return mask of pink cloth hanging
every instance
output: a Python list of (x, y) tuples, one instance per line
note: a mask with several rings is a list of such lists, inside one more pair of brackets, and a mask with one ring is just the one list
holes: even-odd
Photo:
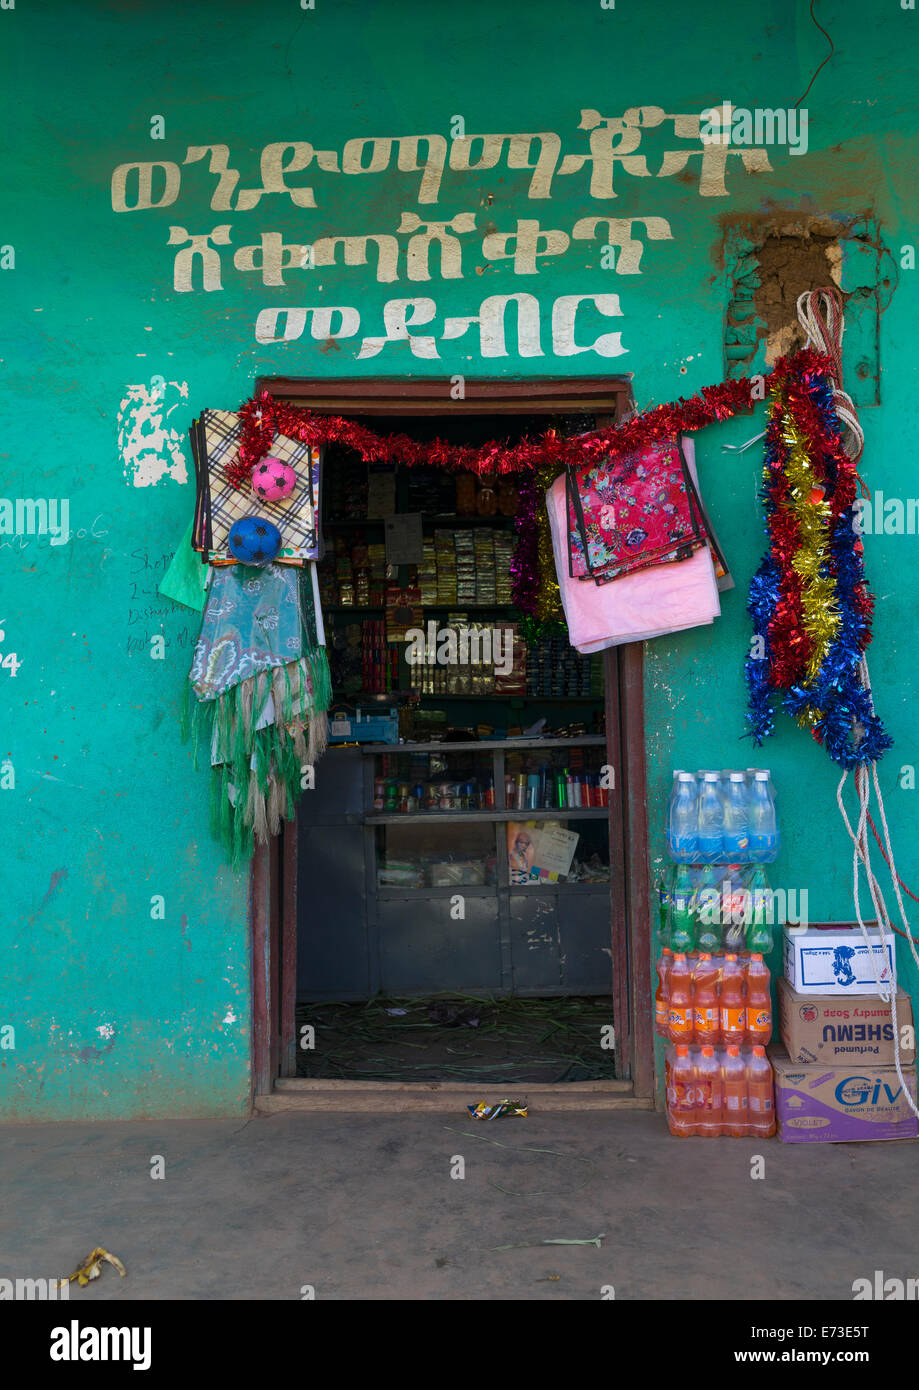
[(557, 576), (571, 643), (584, 654), (633, 641), (639, 641), (711, 623), (721, 612), (711, 552), (706, 544), (685, 561), (662, 564), (622, 576), (600, 587), (591, 581), (568, 576), (568, 520), (565, 475), (559, 476), (547, 491), (546, 498)]

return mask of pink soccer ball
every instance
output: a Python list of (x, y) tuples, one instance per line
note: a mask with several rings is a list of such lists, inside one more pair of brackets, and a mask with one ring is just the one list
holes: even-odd
[(292, 466), (275, 457), (269, 456), (256, 465), (252, 475), (252, 488), (257, 496), (264, 501), (278, 501), (290, 495), (295, 488), (297, 480), (295, 471)]

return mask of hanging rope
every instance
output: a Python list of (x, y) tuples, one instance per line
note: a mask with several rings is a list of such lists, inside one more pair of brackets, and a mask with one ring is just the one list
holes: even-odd
[[(910, 1109), (919, 1119), (919, 1110), (902, 1071), (896, 984), (896, 947), (892, 932), (906, 937), (918, 971), (919, 954), (909, 926), (900, 888), (905, 886), (896, 871), (888, 824), (875, 761), (871, 765), (871, 777), (864, 761), (855, 767), (854, 780), (859, 809), (857, 828), (853, 830), (842, 798), (849, 771), (844, 771), (837, 788), (837, 803), (853, 848), (853, 900), (857, 922), (871, 962), (879, 998), (890, 1003), (896, 1068), (901, 1087)], [(808, 337), (808, 346), (825, 355), (831, 362), (834, 407), (842, 428), (842, 442), (845, 452), (856, 465), (864, 452), (864, 436), (852, 398), (843, 390), (842, 341), (845, 328), (842, 295), (832, 286), (800, 294), (797, 303), (798, 318)], [(894, 928), (880, 884), (872, 869), (868, 828), (870, 823), (889, 871), (904, 931)], [(879, 960), (862, 916), (860, 896), (860, 865), (864, 868), (880, 940), (882, 960), (890, 957), (894, 967), (889, 983), (882, 981)], [(866, 694), (869, 709), (873, 710), (867, 659), (863, 653), (858, 670), (860, 685)], [(883, 847), (869, 811), (872, 784), (884, 837)], [(858, 744), (864, 735), (864, 727), (856, 724), (854, 741)], [(863, 496), (870, 498), (870, 493), (857, 473)]]
[[(842, 389), (842, 343), (845, 327), (842, 296), (834, 286), (803, 292), (796, 301), (799, 320), (808, 337), (808, 345), (830, 358), (834, 406), (843, 429), (843, 448), (856, 465), (861, 459), (864, 449), (864, 436), (852, 398)], [(859, 476), (863, 496), (871, 497), (863, 481)]]
[[(862, 915), (859, 888), (859, 864), (864, 867), (870, 895), (873, 903), (883, 959), (887, 959), (889, 950), (895, 963), (895, 945), (888, 933), (893, 928), (880, 885), (871, 867), (869, 842), (867, 836), (867, 819), (871, 787), (867, 766), (861, 765), (855, 769), (854, 779), (859, 803), (858, 829), (853, 831), (843, 800), (843, 791), (849, 775), (848, 768), (844, 771), (837, 789), (837, 802), (848, 834), (853, 844), (853, 898), (857, 921), (872, 965), (878, 995), (883, 1002), (890, 1002), (896, 1069), (902, 1090), (910, 1109), (919, 1119), (919, 1111), (903, 1073), (900, 1052), (900, 1039), (895, 981), (882, 982), (877, 953)], [(894, 868), (892, 874), (901, 917), (914, 959), (919, 967), (919, 956), (906, 918)], [(872, 768), (874, 786), (885, 831), (887, 849), (892, 861), (892, 852), (875, 764)]]

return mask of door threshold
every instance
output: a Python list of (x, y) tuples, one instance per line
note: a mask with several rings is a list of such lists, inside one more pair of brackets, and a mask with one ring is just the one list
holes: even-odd
[(282, 1078), (277, 1081), (272, 1092), (255, 1096), (254, 1109), (261, 1114), (326, 1111), (384, 1113), (465, 1111), (466, 1104), (482, 1102), (493, 1104), (510, 1098), (525, 1101), (531, 1113), (588, 1110), (653, 1110), (653, 1098), (635, 1097), (630, 1081), (604, 1081), (506, 1084), (501, 1086), (444, 1082), (388, 1083), (296, 1078)]

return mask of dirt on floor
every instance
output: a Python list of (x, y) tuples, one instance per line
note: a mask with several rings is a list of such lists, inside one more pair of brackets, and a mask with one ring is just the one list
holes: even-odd
[(324, 1002), (297, 1006), (297, 1033), (302, 1039), (304, 1027), (313, 1027), (312, 1047), (297, 1049), (299, 1077), (378, 1081), (446, 1081), (484, 1083), (568, 1082), (615, 1079), (611, 1002), (603, 998), (499, 999), (439, 994), (425, 999), (380, 999), (359, 1003)]

